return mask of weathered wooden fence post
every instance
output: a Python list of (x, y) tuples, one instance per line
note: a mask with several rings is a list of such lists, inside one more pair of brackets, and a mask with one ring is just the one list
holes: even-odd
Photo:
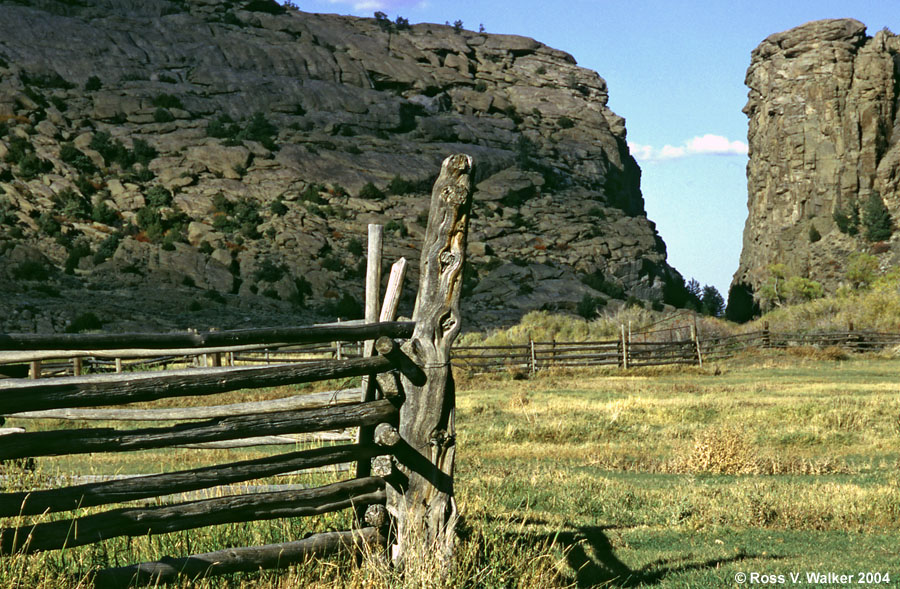
[(388, 487), (387, 508), (395, 519), (396, 539), (392, 555), (396, 565), (407, 572), (432, 560), (444, 572), (449, 568), (457, 538), (456, 527), (458, 515), (453, 486), (455, 447), (455, 387), (450, 366), (451, 347), (459, 332), (461, 322), (459, 305), (472, 191), (472, 157), (458, 153), (444, 160), (440, 174), (433, 188), (429, 216), (420, 263), (420, 282), (413, 315), (415, 326), (412, 338), (403, 345), (403, 351), (424, 371), (425, 381), (414, 384), (405, 374), (402, 381), (406, 398), (400, 412), (399, 433), (403, 441), (397, 449), (398, 475)]
[(699, 337), (696, 322), (691, 327), (691, 339), (696, 352), (698, 364), (702, 369), (703, 362)]
[[(365, 286), (365, 311), (364, 318), (366, 323), (374, 323), (379, 320), (380, 310), (380, 296), (382, 269), (384, 226), (379, 224), (368, 224), (367, 260)], [(375, 401), (377, 389), (375, 377), (364, 376), (361, 385), (361, 401)], [(361, 426), (358, 431), (357, 440), (359, 444), (373, 444), (374, 426)], [(368, 457), (357, 462), (356, 478), (363, 478), (371, 475), (371, 461)], [(371, 357), (375, 350), (375, 340), (367, 340), (364, 345), (363, 357)], [(357, 508), (358, 520), (363, 521), (365, 513), (365, 506)]]

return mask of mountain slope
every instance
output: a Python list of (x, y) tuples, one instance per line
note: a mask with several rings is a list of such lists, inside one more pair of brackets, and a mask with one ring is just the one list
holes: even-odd
[(681, 277), (665, 263), (665, 246), (646, 217), (639, 186), (640, 171), (626, 148), (624, 120), (608, 109), (606, 82), (565, 53), (523, 37), (481, 34), (428, 23), (408, 27), (384, 20), (301, 13), (265, 0), (226, 2), (207, 0), (20, 0), (0, 2), (0, 187), (2, 287), (17, 293), (0, 302), (6, 330), (59, 330), (88, 307), (117, 327), (258, 325), (283, 321), (285, 314), (351, 316), (362, 292), (360, 257), (367, 223), (385, 223), (388, 258), (406, 255), (416, 264), (431, 183), (445, 155), (462, 151), (475, 157), (477, 178), (465, 307), (474, 324), (508, 323), (534, 307), (572, 309), (587, 294), (601, 305), (610, 295), (660, 301), (680, 293)]

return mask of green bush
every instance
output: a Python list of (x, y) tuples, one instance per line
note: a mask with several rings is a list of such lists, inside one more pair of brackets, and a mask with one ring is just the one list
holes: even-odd
[(606, 295), (611, 298), (618, 299), (623, 299), (625, 296), (625, 291), (623, 287), (618, 284), (607, 280), (602, 271), (598, 270), (590, 274), (586, 274), (581, 277), (581, 282), (586, 285)]
[(759, 315), (760, 311), (759, 306), (753, 296), (752, 290), (746, 284), (740, 283), (736, 283), (731, 286), (729, 290), (727, 306), (725, 311), (725, 315), (728, 320), (738, 323), (745, 323), (750, 320)]
[(348, 244), (347, 249), (350, 254), (354, 256), (361, 256), (363, 253), (363, 247), (362, 243), (360, 239), (353, 237), (355, 238), (351, 238)]
[(86, 197), (90, 197), (97, 192), (97, 188), (91, 179), (84, 174), (80, 174), (75, 181), (76, 188)]
[(37, 261), (25, 261), (18, 264), (13, 270), (13, 277), (20, 280), (45, 281), (50, 278), (50, 272), (47, 266), (41, 262)]
[(869, 242), (884, 241), (890, 239), (893, 229), (893, 223), (890, 215), (879, 193), (873, 192), (865, 204), (862, 214), (862, 221), (865, 229), (864, 236)]
[(161, 185), (155, 185), (146, 190), (144, 195), (146, 204), (152, 207), (157, 208), (170, 206), (173, 201), (173, 196), (171, 192)]
[(118, 234), (110, 234), (101, 242), (93, 256), (93, 261), (95, 265), (103, 262), (114, 255), (121, 241), (121, 236)]
[(854, 200), (848, 204), (847, 208), (840, 207), (836, 207), (833, 213), (833, 218), (839, 230), (843, 233), (853, 236), (857, 235), (859, 230), (860, 218), (858, 203)]
[(574, 121), (570, 118), (564, 115), (557, 120), (557, 124), (560, 128), (565, 129), (573, 128), (575, 125)]
[(140, 164), (146, 168), (152, 160), (156, 158), (158, 154), (157, 150), (151, 146), (146, 141), (139, 139), (133, 139), (133, 147), (131, 152), (135, 163)]
[(61, 112), (65, 112), (67, 110), (68, 106), (65, 100), (60, 97), (54, 95), (49, 98), (50, 102), (55, 108)]
[(312, 284), (302, 276), (294, 279), (294, 282), (296, 290), (296, 294), (292, 295), (290, 301), (297, 306), (304, 306), (306, 303), (306, 298), (312, 294)]
[(249, 239), (257, 239), (261, 236), (256, 227), (263, 221), (259, 211), (259, 203), (253, 199), (245, 198), (240, 198), (234, 202), (230, 201), (221, 194), (213, 198), (213, 203), (216, 213), (213, 220), (213, 226), (216, 230), (226, 233), (239, 233)]
[(65, 329), (65, 333), (78, 333), (86, 331), (97, 330), (102, 329), (103, 323), (93, 312), (86, 312), (76, 317)]
[(56, 72), (41, 74), (32, 74), (22, 71), (20, 78), (24, 84), (45, 89), (71, 89), (76, 86), (63, 78), (60, 74)]
[(208, 255), (213, 253), (214, 249), (212, 245), (207, 241), (202, 241), (198, 247), (198, 251)]
[(184, 109), (181, 99), (176, 96), (164, 93), (155, 97), (152, 101), (153, 106), (164, 109), (173, 108)]
[(237, 141), (248, 140), (258, 141), (267, 148), (273, 151), (277, 149), (274, 139), (277, 135), (278, 131), (276, 127), (260, 112), (256, 112), (246, 124), (244, 128), (236, 137)]
[(811, 224), (809, 230), (808, 235), (810, 243), (815, 243), (821, 240), (821, 234), (817, 229), (814, 224)]
[(60, 234), (61, 226), (50, 211), (43, 211), (36, 220), (37, 226), (42, 233), (48, 236), (55, 236)]
[(32, 179), (42, 174), (52, 171), (53, 167), (51, 162), (38, 157), (35, 153), (31, 152), (25, 155), (18, 163), (18, 176), (26, 180)]
[(374, 200), (381, 200), (385, 198), (385, 194), (371, 182), (367, 182), (361, 189), (359, 193), (359, 198)]
[(325, 191), (325, 187), (320, 184), (315, 183), (308, 185), (300, 195), (300, 200), (304, 202), (316, 204), (320, 204), (324, 202), (324, 199), (322, 198), (320, 193)]
[(60, 159), (74, 168), (79, 172), (83, 174), (93, 174), (98, 170), (90, 158), (72, 144), (70, 143), (63, 143), (60, 149)]
[(17, 217), (14, 211), (14, 208), (11, 202), (6, 198), (0, 198), (0, 226), (12, 226), (17, 223)]
[(256, 112), (249, 120), (245, 122), (243, 128), (228, 115), (222, 115), (207, 125), (207, 136), (225, 139), (227, 145), (235, 145), (245, 140), (251, 140), (259, 142), (272, 151), (278, 150), (275, 141), (278, 131), (277, 127), (268, 120), (262, 112)]
[(138, 163), (145, 167), (158, 155), (157, 151), (144, 140), (138, 139), (133, 139), (133, 147), (129, 150), (119, 139), (114, 139), (106, 132), (99, 131), (94, 134), (90, 143), (90, 148), (101, 154), (106, 164), (110, 165), (116, 163), (124, 170), (130, 169), (134, 164)]
[(585, 294), (576, 306), (576, 313), (585, 319), (589, 320), (595, 318), (599, 310), (606, 305), (606, 301), (602, 298), (598, 297), (594, 297), (588, 294)]
[(385, 226), (384, 230), (387, 232), (391, 232), (396, 234), (401, 237), (405, 237), (408, 235), (408, 231), (405, 225), (401, 222), (397, 220), (390, 220)]
[(288, 212), (288, 208), (280, 197), (279, 197), (270, 203), (269, 209), (271, 213), (277, 216), (283, 216)]
[(99, 90), (102, 86), (102, 82), (99, 77), (94, 75), (89, 77), (85, 84), (84, 89), (90, 92)]
[(343, 272), (345, 265), (343, 261), (337, 256), (330, 255), (325, 257), (320, 260), (320, 264), (322, 268), (335, 272)]
[(853, 289), (858, 289), (871, 287), (877, 276), (879, 268), (879, 263), (877, 257), (873, 255), (861, 252), (856, 252), (851, 254), (848, 258), (846, 269), (846, 277), (848, 281)]
[(388, 194), (399, 195), (408, 194), (416, 191), (417, 187), (416, 183), (398, 176), (394, 176), (389, 183), (387, 187)]
[(159, 123), (166, 123), (174, 121), (175, 119), (174, 115), (167, 109), (159, 107), (155, 110), (153, 116), (154, 122)]
[(214, 290), (206, 290), (203, 294), (206, 298), (214, 302), (225, 305), (226, 301), (225, 297), (218, 292)]
[(84, 239), (79, 239), (70, 249), (64, 266), (66, 274), (73, 274), (75, 269), (77, 268), (81, 259), (85, 257), (91, 256), (92, 252), (89, 244)]
[(287, 271), (287, 267), (283, 264), (276, 264), (268, 259), (264, 259), (254, 274), (254, 280), (257, 282), (275, 282), (281, 279)]
[(361, 303), (350, 294), (345, 292), (338, 301), (333, 302), (326, 304), (323, 310), (325, 314), (342, 319), (359, 319), (363, 317), (363, 308)]
[(14, 135), (9, 138), (8, 152), (4, 159), (5, 163), (17, 164), (29, 153), (34, 151), (33, 147), (27, 139)]
[(81, 194), (71, 189), (65, 189), (58, 194), (54, 199), (60, 213), (65, 217), (74, 219), (87, 220), (91, 218), (92, 208), (88, 199)]
[(229, 115), (225, 114), (209, 122), (207, 126), (207, 135), (211, 137), (227, 139), (236, 137), (240, 130), (240, 128)]

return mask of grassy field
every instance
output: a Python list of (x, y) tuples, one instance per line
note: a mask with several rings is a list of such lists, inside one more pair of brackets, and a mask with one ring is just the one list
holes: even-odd
[[(790, 585), (790, 574), (821, 573), (888, 573), (892, 584), (900, 584), (900, 450), (900, 360), (874, 356), (832, 360), (808, 349), (792, 352), (755, 352), (706, 368), (543, 373), (530, 380), (459, 375), (457, 493), (462, 519), (458, 567), (446, 584), (470, 587), (580, 587), (593, 586), (734, 587), (737, 573), (781, 574)], [(239, 545), (284, 541), (312, 532), (347, 527), (348, 515), (336, 514), (321, 518), (238, 525), (146, 538), (110, 540), (102, 545), (0, 561), (0, 587), (43, 587), (78, 586), (69, 573), (93, 566), (108, 566)], [(202, 587), (395, 587), (401, 582), (381, 564), (340, 558), (299, 566), (289, 572), (227, 577), (198, 584)], [(61, 471), (130, 472), (187, 467), (197, 461), (186, 454), (142, 452), (129, 459), (102, 455), (71, 459), (40, 459), (36, 477)], [(209, 463), (273, 450), (260, 449), (202, 455)], [(405, 581), (410, 588), (440, 585), (431, 574)], [(315, 475), (324, 482), (341, 475)]]

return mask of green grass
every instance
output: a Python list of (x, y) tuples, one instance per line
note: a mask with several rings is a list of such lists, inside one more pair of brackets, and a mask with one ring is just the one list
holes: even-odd
[[(893, 583), (900, 582), (900, 447), (900, 398), (897, 394), (898, 359), (857, 355), (842, 361), (822, 360), (810, 355), (756, 351), (706, 368), (668, 368), (619, 371), (544, 372), (529, 381), (458, 374), (458, 439), (456, 491), (462, 519), (458, 565), (445, 584), (462, 587), (570, 587), (605, 586), (733, 587), (736, 572), (764, 574), (888, 572)], [(349, 525), (348, 513), (323, 517), (225, 526), (148, 538), (117, 539), (89, 547), (0, 561), (0, 586), (76, 587), (68, 575), (73, 571), (243, 545), (276, 542)], [(290, 572), (235, 575), (200, 583), (199, 587), (433, 587), (443, 582), (429, 574), (403, 582), (376, 560), (358, 563), (344, 556), (294, 567)], [(272, 453), (270, 448), (228, 452), (146, 451), (127, 457), (112, 455), (39, 459), (39, 471), (130, 472), (177, 469)], [(215, 403), (244, 401), (246, 393), (233, 393)], [(278, 389), (265, 394), (275, 396), (294, 392)]]

